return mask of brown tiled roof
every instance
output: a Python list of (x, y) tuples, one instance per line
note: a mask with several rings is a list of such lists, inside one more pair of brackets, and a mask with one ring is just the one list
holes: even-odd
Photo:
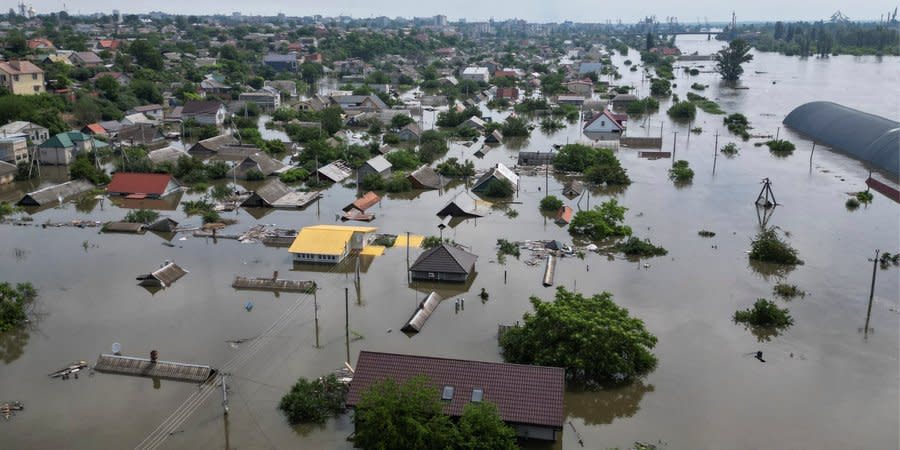
[(444, 386), (454, 386), (453, 400), (444, 401), (444, 413), (456, 417), (461, 416), (465, 405), (471, 402), (473, 389), (483, 389), (483, 401), (495, 404), (503, 421), (510, 423), (534, 425), (561, 429), (564, 421), (563, 397), (564, 393), (564, 369), (560, 368), (465, 360), (365, 351), (361, 350), (346, 402), (351, 408), (359, 403), (362, 393), (373, 384), (386, 379), (392, 379), (401, 383), (417, 375), (427, 376), (430, 385), (442, 390)]
[(216, 114), (218, 110), (222, 107), (222, 103), (218, 101), (186, 101), (181, 114)]

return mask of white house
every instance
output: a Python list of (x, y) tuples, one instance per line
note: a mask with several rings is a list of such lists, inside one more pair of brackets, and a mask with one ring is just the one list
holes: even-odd
[(608, 110), (604, 110), (596, 115), (585, 124), (584, 132), (601, 133), (620, 133), (624, 131), (625, 127), (625, 121), (623, 117), (615, 115)]
[(182, 120), (192, 119), (202, 125), (214, 125), (218, 127), (224, 124), (227, 111), (225, 107), (221, 102), (215, 101), (187, 101), (182, 110)]
[(487, 67), (466, 67), (461, 74), (461, 78), (464, 80), (469, 80), (479, 82), (483, 82), (487, 83), (490, 77), (490, 73)]

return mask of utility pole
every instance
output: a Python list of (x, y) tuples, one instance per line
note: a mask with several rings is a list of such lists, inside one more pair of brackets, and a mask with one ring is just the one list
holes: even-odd
[(812, 169), (812, 165), (813, 157), (816, 145), (816, 143), (814, 140), (810, 156), (810, 163), (809, 161), (810, 168), (810, 172)]
[(875, 257), (871, 260), (873, 263), (873, 268), (871, 284), (870, 289), (870, 293), (867, 310), (867, 313), (864, 331), (864, 337), (868, 338), (867, 336), (869, 329), (869, 325), (872, 306), (874, 295), (874, 291), (877, 271), (878, 259), (880, 250), (876, 249), (875, 252)]
[(229, 407), (227, 395), (227, 386), (226, 382), (227, 374), (223, 373), (221, 377), (221, 381), (223, 400), (223, 406), (224, 414), (226, 417), (229, 413)]

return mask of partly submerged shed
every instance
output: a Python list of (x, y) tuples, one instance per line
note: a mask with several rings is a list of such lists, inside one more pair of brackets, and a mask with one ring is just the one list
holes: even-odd
[(468, 192), (463, 191), (458, 194), (436, 214), (442, 219), (448, 216), (468, 218), (475, 217), (484, 217), (488, 212), (489, 205), (471, 196)]
[(495, 167), (478, 179), (472, 187), (472, 192), (480, 192), (486, 189), (490, 181), (495, 179), (502, 182), (505, 181), (510, 183), (514, 188), (518, 186), (519, 178), (514, 172), (501, 163), (498, 163)]
[(281, 198), (292, 192), (290, 188), (278, 179), (271, 179), (253, 192), (241, 205), (245, 207), (271, 207)]
[(166, 261), (162, 266), (149, 274), (138, 276), (139, 285), (150, 287), (160, 287), (164, 288), (169, 286), (189, 272), (173, 262)]
[(786, 116), (783, 122), (786, 126), (807, 136), (811, 139), (889, 173), (896, 177), (900, 175), (900, 122), (827, 101), (815, 101), (798, 106)]
[(342, 160), (338, 160), (318, 169), (317, 176), (320, 181), (330, 181), (336, 183), (338, 183), (349, 177), (352, 173), (352, 169), (346, 161)]
[(477, 255), (448, 244), (442, 244), (425, 251), (420, 255), (410, 268), (411, 278), (415, 280), (460, 282), (465, 282), (474, 271)]
[(70, 198), (84, 193), (94, 189), (94, 185), (85, 180), (75, 180), (43, 188), (25, 195), (17, 204), (21, 206), (43, 206), (59, 204)]
[(432, 291), (419, 305), (416, 310), (402, 329), (402, 331), (410, 333), (419, 333), (427, 320), (440, 303), (442, 299), (436, 292)]

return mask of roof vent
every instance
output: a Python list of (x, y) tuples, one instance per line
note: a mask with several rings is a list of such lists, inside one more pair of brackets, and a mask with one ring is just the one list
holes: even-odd
[(475, 388), (477, 389), (473, 389), (472, 394), (471, 401), (474, 402), (481, 402), (483, 399), (483, 390), (481, 389)]
[(442, 396), (442, 400), (451, 400), (453, 399), (454, 391), (454, 387), (449, 385), (443, 387)]

